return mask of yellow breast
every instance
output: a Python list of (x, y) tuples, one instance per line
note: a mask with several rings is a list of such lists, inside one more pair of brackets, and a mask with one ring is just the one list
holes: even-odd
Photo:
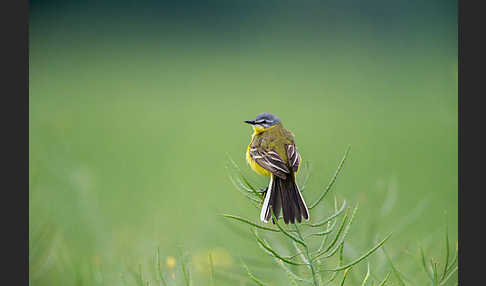
[(250, 151), (249, 153), (251, 142), (248, 146), (246, 154), (246, 159), (251, 169), (255, 171), (257, 173), (264, 176), (270, 176), (271, 174), (271, 173), (262, 167), (250, 156)]

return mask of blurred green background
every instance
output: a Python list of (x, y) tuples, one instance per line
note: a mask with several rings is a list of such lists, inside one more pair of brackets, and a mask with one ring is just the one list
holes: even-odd
[[(303, 159), (312, 163), (312, 174), (304, 195), (311, 202), (327, 184), (348, 145), (352, 147), (349, 159), (335, 185), (334, 194), (352, 205), (360, 203), (359, 215), (349, 234), (356, 255), (370, 247), (375, 239), (395, 232), (386, 247), (399, 268), (411, 276), (415, 276), (415, 262), (409, 259), (419, 245), (427, 245), (432, 253), (442, 244), (446, 224), (452, 241), (457, 240), (457, 94), (458, 82), (456, 1), (236, 1), (55, 1), (32, 0), (30, 14), (29, 178), (30, 244), (29, 268), (31, 285), (90, 285), (92, 280), (115, 286), (139, 266), (148, 273), (157, 246), (168, 273), (172, 271), (166, 257), (177, 257), (177, 246), (191, 254), (197, 285), (207, 284), (207, 269), (203, 265), (209, 251), (215, 252), (215, 266), (223, 272), (244, 276), (238, 259), (242, 257), (257, 271), (271, 267), (272, 261), (257, 247), (246, 226), (228, 223), (219, 214), (229, 213), (257, 220), (259, 213), (232, 186), (225, 168), (228, 153), (262, 187), (267, 180), (253, 176), (246, 165), (244, 157), (252, 130), (242, 122), (264, 111), (276, 114), (294, 134)], [(389, 266), (380, 266), (378, 252), (374, 268), (381, 276)], [(266, 273), (276, 282), (282, 274)]]

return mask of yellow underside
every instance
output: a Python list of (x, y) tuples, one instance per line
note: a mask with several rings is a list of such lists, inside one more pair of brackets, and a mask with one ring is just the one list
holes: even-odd
[(246, 154), (246, 159), (251, 169), (255, 171), (257, 173), (264, 176), (270, 176), (271, 174), (271, 173), (259, 165), (256, 161), (252, 159), (249, 152), (250, 148), (250, 146), (249, 144)]

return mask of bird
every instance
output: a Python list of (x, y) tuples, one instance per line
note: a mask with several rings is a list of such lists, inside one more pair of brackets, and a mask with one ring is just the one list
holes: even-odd
[(246, 154), (246, 160), (252, 170), (261, 175), (270, 177), (269, 185), (264, 192), (264, 200), (260, 215), (260, 220), (267, 223), (272, 216), (271, 209), (278, 221), (280, 213), (282, 209), (284, 224), (299, 222), (301, 224), (303, 218), (309, 220), (309, 212), (307, 206), (296, 182), (296, 175), (299, 170), (300, 164), (302, 160), (301, 156), (298, 152), (294, 140), (294, 134), (290, 131), (284, 128), (280, 119), (276, 116), (268, 112), (264, 112), (257, 115), (254, 120), (245, 120), (244, 122), (252, 125), (254, 133), (252, 134), (250, 143), (248, 146)]

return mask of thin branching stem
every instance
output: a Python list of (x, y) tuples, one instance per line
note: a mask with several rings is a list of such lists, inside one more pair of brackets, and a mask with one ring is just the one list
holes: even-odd
[(388, 280), (391, 274), (391, 272), (388, 272), (385, 278), (384, 279), (378, 286), (384, 286), (385, 284)]
[(351, 270), (351, 268), (349, 268), (345, 270), (344, 273), (343, 278), (340, 285), (343, 286), (345, 281), (347, 277), (347, 276)]
[(242, 222), (246, 223), (250, 225), (264, 230), (276, 232), (280, 232), (280, 230), (259, 225), (247, 219), (240, 217), (232, 215), (227, 214), (223, 214), (224, 217), (229, 218)]
[[(309, 263), (310, 270), (311, 268), (313, 282), (315, 286), (319, 286), (319, 282), (318, 281), (320, 280), (314, 266), (314, 262), (311, 258), (310, 251), (308, 246), (305, 242), (303, 245), (305, 249), (305, 254), (306, 258)], [(299, 228), (297, 224), (294, 224), (295, 229), (298, 236), (302, 241), (303, 239), (303, 238)]]
[[(286, 230), (282, 227), (280, 225), (275, 217), (274, 213), (273, 215), (273, 210), (271, 209), (270, 211), (272, 215), (273, 220), (274, 218), (275, 223), (280, 230), (281, 232), (294, 241), (300, 244), (305, 247), (307, 247), (306, 243), (303, 241), (302, 237), (296, 237), (295, 236), (291, 234)], [(300, 236), (300, 234), (298, 235)]]
[(365, 286), (367, 281), (368, 281), (370, 274), (370, 265), (368, 261), (367, 268), (367, 272), (362, 282), (361, 286)]
[(285, 262), (289, 264), (296, 265), (309, 265), (306, 263), (300, 263), (294, 262), (286, 258), (279, 254), (269, 246), (267, 244), (264, 240), (259, 237), (256, 229), (254, 229), (254, 234), (259, 245), (261, 247), (268, 252), (274, 256)]
[(318, 227), (323, 225), (332, 220), (341, 214), (345, 209), (346, 205), (346, 201), (343, 201), (343, 203), (340, 209), (327, 218), (317, 223), (311, 224), (306, 224), (312, 227)]
[(241, 262), (241, 263), (247, 272), (247, 273), (251, 280), (252, 279), (257, 285), (261, 286), (265, 286), (266, 284), (253, 275), (250, 271), (247, 265), (242, 261)]
[(322, 200), (328, 193), (331, 189), (335, 182), (338, 176), (341, 171), (345, 161), (347, 158), (351, 148), (351, 146), (348, 146), (342, 159), (334, 175), (331, 179), (329, 183), (324, 191), (317, 200), (308, 207), (310, 209), (311, 209), (318, 205)]
[(383, 239), (383, 240), (360, 257), (353, 261), (343, 266), (338, 267), (334, 269), (324, 270), (322, 271), (340, 271), (350, 267), (358, 263), (363, 260), (369, 256), (375, 251), (383, 245), (386, 241), (392, 235), (390, 232), (390, 234)]

